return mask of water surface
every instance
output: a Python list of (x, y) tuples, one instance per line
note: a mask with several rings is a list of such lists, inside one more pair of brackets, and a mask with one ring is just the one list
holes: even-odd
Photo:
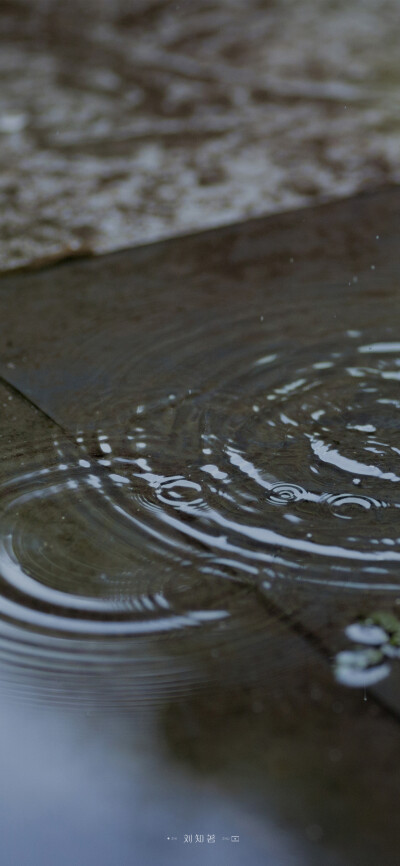
[[(124, 749), (123, 725), (131, 726), (130, 749), (140, 750), (135, 729), (147, 718), (146, 748), (157, 766), (180, 764), (215, 781), (222, 811), (229, 788), (257, 825), (262, 847), (272, 835), (260, 816), (267, 802), (273, 825), (281, 811), (291, 829), (302, 827), (302, 846), (321, 841), (332, 863), (351, 862), (359, 837), (349, 829), (372, 820), (367, 806), (336, 823), (334, 794), (319, 803), (321, 787), (335, 748), (346, 757), (334, 784), (356, 796), (349, 778), (353, 765), (356, 789), (364, 773), (383, 773), (370, 857), (378, 851), (396, 780), (385, 776), (381, 740), (396, 753), (397, 730), (376, 703), (359, 718), (359, 698), (335, 684), (328, 660), (347, 644), (344, 628), (379, 607), (394, 611), (400, 597), (399, 464), (398, 428), (400, 364), (399, 299), (396, 235), (398, 192), (394, 190), (317, 211), (253, 223), (172, 243), (2, 281), (0, 304), (3, 331), (1, 406), (0, 658), (2, 688), (12, 701), (62, 707), (117, 720), (118, 734), (99, 724), (113, 755)], [(265, 731), (276, 755), (280, 730), (285, 731), (291, 756), (288, 775), (298, 772), (303, 793), (294, 805), (266, 747)], [(236, 779), (236, 755), (249, 784), (246, 794)], [(374, 757), (367, 772), (362, 759), (366, 746)], [(396, 689), (384, 699), (396, 714)], [(321, 731), (321, 743), (312, 750), (312, 730)], [(336, 707), (350, 722), (336, 723)], [(157, 769), (149, 773), (157, 790)]]

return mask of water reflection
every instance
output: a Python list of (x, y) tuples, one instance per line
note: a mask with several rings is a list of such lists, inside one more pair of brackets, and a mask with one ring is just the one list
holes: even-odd
[[(261, 841), (253, 829), (251, 834), (233, 799), (226, 798), (205, 781), (196, 780), (182, 768), (175, 767), (159, 752), (149, 750), (148, 737), (138, 733), (131, 720), (129, 725), (116, 721), (99, 721), (96, 712), (82, 716), (52, 709), (29, 709), (29, 714), (4, 699), (2, 694), (2, 711), (0, 727), (0, 757), (2, 769), (1, 810), (2, 856), (5, 862), (16, 862), (34, 866), (38, 863), (58, 863), (67, 866), (72, 862), (106, 866), (113, 861), (126, 865), (135, 860), (144, 863), (205, 863), (204, 850), (191, 850), (189, 857), (183, 843), (184, 833), (203, 833), (207, 840), (207, 831), (215, 837), (214, 848), (207, 851), (207, 864), (227, 863), (240, 864), (244, 847), (257, 863), (265, 862), (264, 857), (276, 857), (287, 866), (308, 862), (304, 855), (299, 861), (294, 841), (280, 832), (272, 820), (265, 822)], [(231, 844), (226, 852), (221, 838), (229, 832), (229, 836), (235, 832), (242, 836), (237, 852)]]

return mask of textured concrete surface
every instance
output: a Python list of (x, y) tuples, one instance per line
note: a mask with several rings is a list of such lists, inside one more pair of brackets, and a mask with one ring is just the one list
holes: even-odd
[(397, 113), (400, 75), (400, 18), (397, 0), (206, 0), (172, 3), (167, 0), (79, 0), (5, 0), (0, 9), (0, 269), (4, 270), (89, 251), (101, 252), (346, 194), (399, 178), (400, 132)]

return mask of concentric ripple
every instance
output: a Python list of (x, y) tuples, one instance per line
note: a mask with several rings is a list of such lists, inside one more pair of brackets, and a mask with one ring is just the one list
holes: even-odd
[(165, 408), (139, 406), (138, 421), (123, 437), (111, 429), (99, 432), (93, 441), (79, 436), (85, 455), (96, 455), (86, 482), (99, 492), (98, 519), (109, 509), (126, 532), (140, 533), (146, 547), (162, 554), (164, 565), (186, 557), (198, 574), (213, 574), (245, 582), (278, 577), (337, 583), (340, 572), (343, 584), (398, 591), (397, 571), (400, 560), (400, 455), (396, 418), (400, 403), (397, 396), (400, 377), (400, 343), (368, 341), (368, 335), (343, 334), (334, 344), (267, 354), (268, 346), (259, 346), (248, 322), (246, 340), (224, 343), (223, 359), (203, 388)]
[(211, 362), (204, 365), (204, 334), (198, 326), (189, 347), (185, 340), (185, 365), (193, 371), (193, 388), (179, 387), (179, 354), (181, 343), (177, 335), (173, 372), (176, 387), (157, 400), (151, 390), (151, 399), (132, 406), (131, 421), (122, 428), (109, 422), (90, 432), (82, 430), (73, 437), (49, 431), (25, 466), (5, 460), (1, 471), (0, 606), (3, 645), (16, 631), (42, 652), (71, 640), (92, 644), (98, 654), (106, 639), (123, 641), (194, 629), (209, 629), (234, 641), (241, 628), (239, 600), (259, 587), (268, 587), (273, 580), (395, 592), (400, 589), (400, 445), (398, 437), (400, 362), (400, 343), (387, 333), (345, 332), (308, 347), (274, 340), (270, 329), (260, 328), (259, 320), (239, 318), (226, 330), (217, 321), (206, 348)]
[[(0, 565), (4, 588), (0, 604), (3, 615), (38, 628), (56, 632), (99, 636), (150, 633), (222, 619), (228, 615), (225, 610), (197, 609), (196, 604), (180, 612), (178, 599), (181, 589), (170, 566), (149, 577), (146, 568), (152, 542), (152, 531), (149, 524), (145, 529), (151, 540), (145, 556), (141, 550), (142, 522), (130, 513), (128, 526), (123, 525), (126, 514), (119, 503), (118, 487), (128, 481), (127, 477), (111, 471), (103, 474), (101, 463), (90, 473), (88, 460), (79, 459), (76, 464), (59, 462), (52, 467), (23, 473), (2, 486), (2, 533), (0, 541)], [(159, 500), (169, 502), (169, 496), (180, 496), (179, 489), (187, 490), (187, 484), (168, 483)], [(153, 552), (156, 557), (159, 541), (156, 537)], [(59, 442), (55, 441), (54, 448), (60, 454)], [(167, 588), (170, 598), (175, 599), (175, 605), (166, 596)], [(132, 495), (131, 511), (136, 507)], [(100, 493), (100, 511), (97, 500)]]

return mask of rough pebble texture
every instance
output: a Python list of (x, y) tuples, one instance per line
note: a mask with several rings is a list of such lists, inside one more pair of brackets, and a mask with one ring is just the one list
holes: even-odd
[(398, 119), (400, 72), (400, 7), (397, 0), (188, 0), (178, 3), (162, 0), (3, 0), (0, 9), (0, 270), (5, 270), (89, 251), (102, 252), (345, 194), (400, 178), (400, 128)]

